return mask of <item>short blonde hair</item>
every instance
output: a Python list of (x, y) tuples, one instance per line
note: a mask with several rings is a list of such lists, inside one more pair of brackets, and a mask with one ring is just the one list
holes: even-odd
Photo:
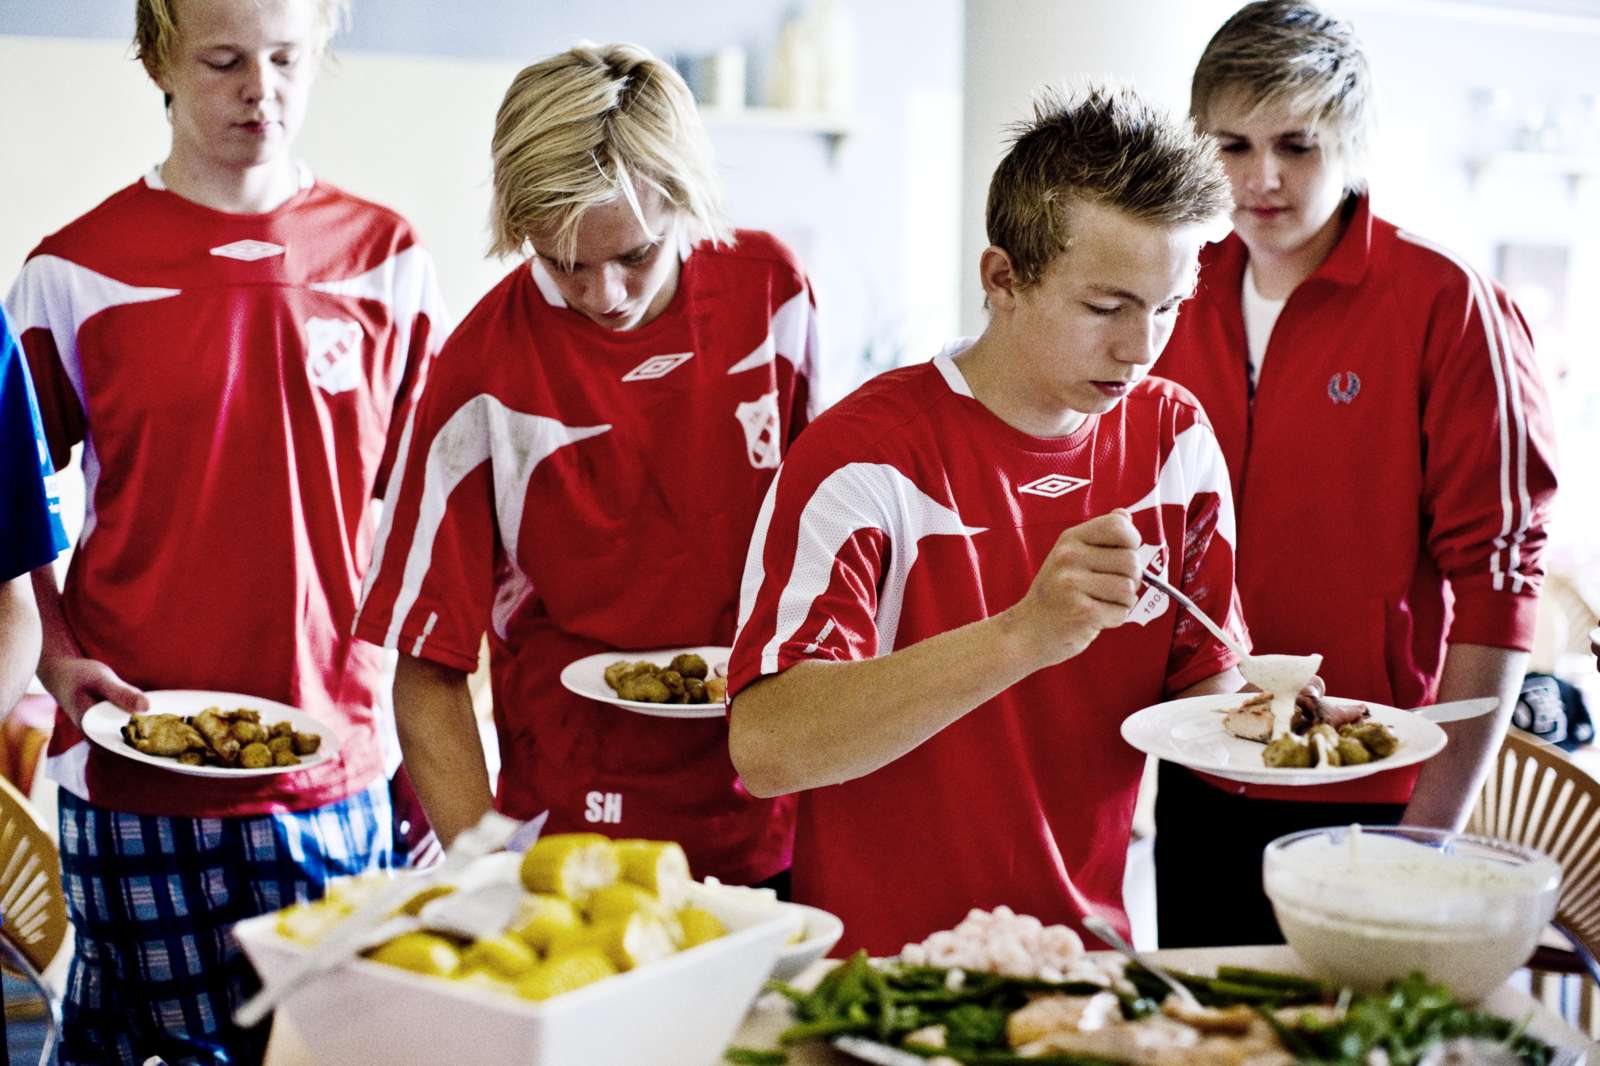
[(602, 46), (585, 43), (523, 69), (513, 81), (498, 112), (493, 139), (492, 255), (519, 251), (534, 232), (552, 233), (557, 257), (568, 266), (574, 261), (577, 225), (584, 211), (623, 196), (644, 223), (638, 192), (651, 188), (686, 217), (688, 240), (732, 243), (732, 231), (722, 212), (720, 188), (707, 135), (687, 85), (671, 67), (636, 45), (619, 43)]
[[(143, 65), (152, 78), (158, 78), (168, 69), (180, 31), (175, 8), (180, 0), (135, 0), (135, 31), (133, 43), (136, 57)], [(317, 25), (322, 33), (317, 50), (325, 51), (334, 34), (349, 21), (350, 0), (313, 0), (317, 10)]]
[(986, 217), (988, 241), (1008, 253), (1017, 282), (1024, 287), (1037, 283), (1052, 260), (1070, 247), (1073, 205), (1091, 203), (1113, 208), (1141, 221), (1167, 226), (1210, 223), (1226, 215), (1233, 205), (1228, 182), (1211, 138), (1198, 133), (1190, 122), (1154, 108), (1128, 87), (1090, 86), (1076, 92), (1048, 87), (1035, 96), (1033, 119), (1012, 126), (1013, 143), (996, 170), (989, 186)]
[(1204, 129), (1211, 126), (1210, 112), (1221, 96), (1236, 93), (1252, 113), (1266, 107), (1282, 107), (1291, 115), (1308, 117), (1314, 130), (1326, 129), (1349, 174), (1352, 190), (1365, 184), (1361, 175), (1375, 122), (1372, 78), (1365, 54), (1351, 24), (1328, 13), (1313, 4), (1296, 0), (1262, 0), (1246, 5), (1229, 18), (1210, 40), (1196, 67), (1191, 84), (1191, 114)]

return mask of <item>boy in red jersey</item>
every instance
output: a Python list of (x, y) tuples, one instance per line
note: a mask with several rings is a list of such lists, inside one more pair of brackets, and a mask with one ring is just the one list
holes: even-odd
[[(138, 0), (136, 42), (144, 66), (166, 96), (172, 144), (163, 164), (40, 244), (26, 262), (7, 302), (37, 385), (48, 440), (59, 465), (81, 441), (88, 514), (62, 591), (48, 567), (34, 572), (46, 642), (39, 675), (60, 706), (48, 767), (61, 783), (62, 868), (77, 945), (68, 981), (62, 1063), (252, 1062), (263, 1053), (266, 1028), (240, 1033), (228, 1020), (255, 980), (230, 931), (234, 922), (320, 893), (328, 878), (390, 863), (390, 817), (379, 732), (383, 657), (348, 634), (376, 525), (370, 507), (387, 469), (386, 442), (443, 330), (431, 262), (402, 217), (314, 179), (290, 154), (322, 56), (344, 6), (339, 0)], [(76, 725), (97, 700), (143, 710), (145, 689), (197, 689), (247, 693), (302, 707), (338, 737), (338, 756), (304, 772), (226, 780), (177, 775), (87, 747)]]
[[(1191, 109), (1197, 123), (1217, 137), (1236, 200), (1233, 235), (1204, 251), (1197, 297), (1187, 305), (1156, 372), (1191, 388), (1211, 418), (1228, 463), (1239, 512), (1239, 591), (1260, 651), (1323, 654), (1322, 675), (1332, 695), (1403, 707), (1473, 697), (1499, 697), (1499, 713), (1449, 725), (1447, 749), (1424, 765), (1317, 789), (1238, 786), (1162, 765), (1157, 810), (1158, 921), (1162, 946), (1281, 942), (1260, 878), (1261, 851), (1276, 835), (1349, 821), (1459, 827), (1465, 820), (1514, 708), (1532, 641), (1546, 519), (1555, 486), (1551, 421), (1527, 326), (1506, 293), (1451, 253), (1374, 215), (1360, 175), (1371, 123), (1370, 72), (1351, 26), (1307, 3), (1270, 0), (1241, 8), (1212, 38), (1194, 73)], [(1200, 897), (1191, 880), (1203, 868), (1213, 890)]]
[(1094, 89), (1072, 98), (1045, 93), (991, 180), (980, 273), (992, 315), (981, 337), (957, 342), (929, 363), (885, 373), (824, 414), (795, 445), (765, 503), (750, 554), (730, 679), (731, 752), (747, 786), (758, 795), (798, 794), (794, 898), (835, 911), (845, 920), (844, 948), (886, 954), (960, 920), (970, 908), (1001, 905), (1078, 928), (1093, 913), (1129, 934), (1120, 890), (1143, 757), (1118, 735), (1128, 714), (1170, 697), (1238, 689), (1234, 657), (1138, 576), (1150, 569), (1181, 585), (1213, 617), (1243, 634), (1233, 592), (1233, 522), (1225, 464), (1199, 408), (1181, 388), (1146, 378), (1191, 287), (1204, 229), (1228, 209), (1226, 182), (1209, 142), (1124, 91)]
[[(788, 802), (755, 799), (741, 788), (728, 758), (726, 720), (650, 718), (571, 694), (558, 681), (564, 665), (593, 653), (732, 643), (740, 571), (761, 500), (789, 443), (806, 423), (816, 350), (812, 303), (806, 279), (787, 249), (766, 233), (730, 230), (722, 216), (709, 146), (688, 90), (672, 69), (635, 46), (580, 46), (522, 70), (504, 97), (494, 134), (495, 251), (528, 256), (471, 313), (447, 343), (400, 447), (399, 472), (356, 633), (400, 652), (394, 702), (407, 765), (432, 823), (446, 842), (494, 805), (521, 818), (549, 809), (549, 829), (680, 841), (696, 872), (742, 883), (766, 882), (788, 869), (792, 824)], [(487, 626), (501, 766), (497, 795), (492, 796), (465, 682)]]

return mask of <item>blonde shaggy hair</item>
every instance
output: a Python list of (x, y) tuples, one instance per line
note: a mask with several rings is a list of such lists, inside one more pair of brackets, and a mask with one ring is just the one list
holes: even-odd
[(708, 139), (692, 96), (681, 77), (668, 65), (636, 45), (621, 43), (601, 46), (585, 43), (523, 69), (511, 83), (498, 113), (492, 143), (494, 196), (491, 213), (492, 255), (523, 251), (532, 233), (550, 234), (560, 263), (570, 268), (575, 258), (576, 231), (581, 215), (590, 208), (623, 197), (644, 226), (639, 194), (650, 188), (684, 216), (688, 242), (732, 243), (732, 230), (722, 212), (720, 187)]
[(986, 216), (987, 239), (1010, 256), (1014, 276), (1023, 288), (1038, 282), (1051, 261), (1070, 247), (1072, 209), (1076, 204), (1090, 203), (1113, 208), (1143, 222), (1166, 226), (1213, 223), (1232, 210), (1230, 187), (1211, 138), (1198, 133), (1189, 121), (1173, 117), (1150, 105), (1128, 87), (1090, 86), (1076, 91), (1047, 87), (1035, 97), (1033, 119), (1011, 126), (1012, 146), (997, 168), (989, 186)]
[[(134, 54), (152, 78), (158, 78), (168, 69), (180, 32), (176, 9), (179, 0), (135, 0), (135, 15)], [(317, 9), (317, 24), (322, 33), (318, 51), (325, 51), (334, 34), (349, 22), (351, 0), (313, 0)]]
[(1196, 67), (1191, 84), (1191, 114), (1202, 128), (1211, 128), (1210, 112), (1221, 97), (1236, 94), (1252, 115), (1265, 108), (1283, 108), (1289, 115), (1308, 119), (1312, 131), (1326, 131), (1348, 173), (1352, 191), (1365, 185), (1362, 170), (1375, 124), (1374, 90), (1366, 56), (1351, 24), (1310, 3), (1293, 0), (1264, 0), (1246, 5), (1227, 20), (1209, 42)]

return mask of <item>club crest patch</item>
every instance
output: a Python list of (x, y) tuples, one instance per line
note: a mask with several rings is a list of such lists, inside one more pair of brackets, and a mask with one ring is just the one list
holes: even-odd
[(306, 320), (307, 366), (310, 379), (327, 394), (334, 395), (357, 388), (361, 380), (361, 358), (363, 330), (357, 322), (347, 319), (329, 319), (314, 317)]
[(1361, 381), (1358, 375), (1352, 371), (1346, 371), (1342, 373), (1336, 373), (1330, 378), (1327, 391), (1331, 401), (1336, 405), (1346, 405), (1352, 403), (1361, 390)]
[(750, 401), (739, 403), (734, 413), (743, 431), (747, 447), (747, 457), (755, 469), (778, 468), (781, 456), (781, 424), (778, 403), (778, 393), (774, 391)]

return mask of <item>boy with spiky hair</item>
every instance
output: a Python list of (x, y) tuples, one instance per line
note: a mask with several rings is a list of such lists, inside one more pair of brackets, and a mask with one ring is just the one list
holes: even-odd
[(991, 316), (981, 337), (957, 341), (928, 363), (884, 373), (819, 418), (792, 450), (764, 507), (749, 558), (729, 686), (732, 756), (748, 788), (759, 796), (799, 793), (794, 896), (842, 916), (846, 948), (887, 955), (978, 908), (1001, 905), (1080, 929), (1096, 913), (1128, 935), (1121, 885), (1143, 757), (1118, 736), (1123, 718), (1168, 697), (1238, 689), (1234, 657), (1139, 577), (1150, 569), (1181, 585), (1210, 615), (1243, 635), (1233, 593), (1233, 520), (1225, 463), (1200, 410), (1185, 391), (1147, 376), (1191, 288), (1203, 235), (1230, 204), (1211, 142), (1124, 90), (1093, 88), (1072, 96), (1045, 91), (991, 180), (980, 274)]
[[(729, 645), (734, 631), (740, 571), (760, 503), (783, 455), (808, 420), (817, 338), (808, 282), (789, 250), (767, 233), (732, 229), (723, 216), (709, 143), (688, 89), (672, 68), (634, 45), (580, 46), (531, 65), (516, 76), (499, 111), (493, 136), (495, 250), (527, 256), (477, 306), (447, 343), (401, 446), (398, 480), (356, 633), (400, 652), (393, 698), (406, 761), (433, 825), (447, 841), (494, 805), (521, 818), (549, 809), (549, 829), (679, 841), (697, 872), (741, 884), (781, 879), (790, 865), (791, 804), (751, 797), (735, 779), (724, 717), (664, 718), (641, 715), (568, 692), (560, 678), (568, 663), (601, 652), (635, 660), (648, 649)], [(492, 795), (465, 681), (487, 627), (501, 759), (499, 790)]]
[[(1261, 886), (1259, 857), (1266, 842), (1291, 831), (1350, 822), (1458, 827), (1464, 823), (1514, 708), (1532, 641), (1548, 515), (1555, 488), (1553, 428), (1528, 329), (1510, 296), (1457, 255), (1374, 214), (1363, 176), (1374, 117), (1372, 76), (1351, 23), (1301, 0), (1267, 0), (1242, 7), (1214, 35), (1193, 73), (1193, 119), (1217, 139), (1236, 202), (1233, 235), (1204, 250), (1196, 299), (1186, 308), (1156, 371), (1192, 389), (1216, 428), (1239, 504), (1239, 592), (1261, 651), (1323, 654), (1322, 676), (1332, 695), (1400, 707), (1475, 697), (1498, 697), (1499, 712), (1445, 726), (1450, 744), (1426, 764), (1319, 788), (1240, 786), (1162, 763), (1157, 808), (1158, 923), (1163, 947), (1275, 942), (1282, 939)], [(1219, 910), (1191, 890), (1194, 872), (1203, 868), (1228, 907)]]
[[(67, 982), (62, 1063), (253, 1062), (264, 1052), (266, 1028), (241, 1033), (228, 1019), (256, 980), (230, 931), (235, 922), (321, 893), (328, 879), (390, 864), (391, 822), (381, 735), (383, 659), (349, 634), (376, 524), (371, 504), (389, 463), (385, 445), (444, 330), (431, 261), (402, 217), (315, 179), (289, 152), (343, 0), (137, 0), (137, 53), (164, 96), (172, 140), (163, 163), (41, 243), (26, 262), (6, 302), (37, 385), (47, 439), (59, 466), (82, 443), (87, 516), (62, 589), (48, 566), (33, 572), (45, 637), (39, 676), (60, 706), (47, 764), (60, 783), (60, 838), (64, 881), (77, 944)], [(262, 697), (303, 708), (337, 739), (337, 754), (306, 770), (220, 781), (153, 767), (86, 744), (78, 724), (97, 701), (140, 712), (158, 689), (200, 689)]]

